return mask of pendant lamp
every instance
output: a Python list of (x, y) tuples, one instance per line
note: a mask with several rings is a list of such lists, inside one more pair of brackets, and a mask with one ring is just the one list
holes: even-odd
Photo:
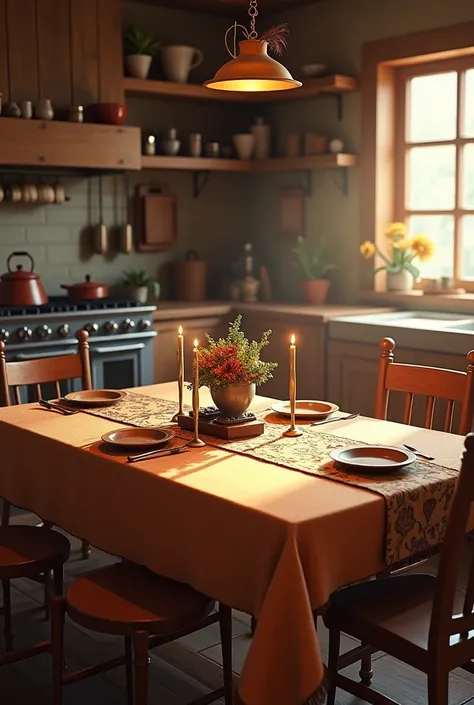
[[(286, 47), (286, 38), (287, 32), (286, 25), (279, 25), (268, 30), (259, 38), (255, 28), (256, 18), (258, 14), (257, 0), (249, 0), (250, 31), (236, 23), (226, 31), (225, 44), (229, 53), (233, 58), (218, 70), (213, 79), (207, 81), (203, 84), (210, 89), (227, 91), (250, 92), (279, 91), (301, 87), (301, 82), (295, 80), (284, 66), (268, 55), (268, 47), (277, 54), (281, 54)], [(238, 43), (240, 52), (237, 54), (236, 46), (237, 28), (242, 29), (246, 39)], [(229, 50), (228, 41), (230, 31), (234, 31), (234, 44), (233, 51)]]

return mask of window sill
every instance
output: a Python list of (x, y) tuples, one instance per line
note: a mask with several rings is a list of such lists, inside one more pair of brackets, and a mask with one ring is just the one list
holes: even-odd
[(420, 290), (416, 290), (401, 293), (384, 291), (380, 292), (366, 290), (359, 292), (358, 302), (366, 304), (390, 304), (401, 309), (406, 309), (410, 310), (417, 309), (436, 311), (447, 311), (459, 313), (474, 313), (474, 293), (456, 294), (438, 294), (426, 293)]

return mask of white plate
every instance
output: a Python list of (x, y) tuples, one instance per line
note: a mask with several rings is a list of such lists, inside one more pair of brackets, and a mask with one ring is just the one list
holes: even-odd
[(394, 471), (412, 464), (416, 460), (416, 456), (412, 452), (398, 448), (389, 446), (382, 446), (358, 445), (330, 451), (331, 459), (349, 469), (355, 468), (361, 472), (366, 473), (382, 474)]
[[(314, 400), (297, 400), (295, 406), (295, 417), (300, 418), (321, 419), (326, 417), (330, 414), (339, 410), (338, 406), (329, 402)], [(285, 416), (291, 416), (290, 401), (284, 401), (282, 402), (278, 402), (272, 405), (272, 410)]]

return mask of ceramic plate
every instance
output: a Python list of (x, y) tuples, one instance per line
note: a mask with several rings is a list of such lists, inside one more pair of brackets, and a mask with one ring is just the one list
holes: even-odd
[(71, 404), (85, 406), (101, 406), (113, 404), (126, 396), (126, 392), (115, 390), (109, 390), (104, 389), (100, 390), (86, 390), (67, 394), (64, 398)]
[(163, 445), (173, 438), (175, 434), (171, 431), (167, 429), (153, 428), (121, 428), (107, 433), (102, 436), (102, 441), (108, 444), (130, 448), (134, 447), (147, 448), (154, 448)]
[[(295, 410), (295, 417), (300, 418), (321, 419), (326, 417), (330, 414), (339, 410), (337, 405), (324, 401), (301, 400), (296, 401)], [(289, 417), (291, 414), (289, 401), (277, 402), (272, 406), (272, 410), (278, 413)]]
[(416, 456), (412, 452), (389, 446), (380, 446), (360, 445), (334, 450), (330, 452), (330, 456), (334, 461), (343, 465), (345, 469), (356, 469), (362, 472), (378, 474), (391, 472), (412, 464), (416, 460)]

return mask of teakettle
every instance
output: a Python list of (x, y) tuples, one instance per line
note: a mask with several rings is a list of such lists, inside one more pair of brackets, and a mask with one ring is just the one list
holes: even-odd
[[(0, 277), (0, 305), (9, 306), (38, 306), (48, 303), (48, 298), (38, 275), (34, 273), (34, 261), (31, 255), (26, 252), (14, 252), (7, 258), (7, 264), (8, 272), (4, 274)], [(29, 259), (30, 263), (30, 271), (23, 271), (23, 264), (18, 264), (15, 271), (11, 269), (11, 260), (15, 257), (25, 257)]]

